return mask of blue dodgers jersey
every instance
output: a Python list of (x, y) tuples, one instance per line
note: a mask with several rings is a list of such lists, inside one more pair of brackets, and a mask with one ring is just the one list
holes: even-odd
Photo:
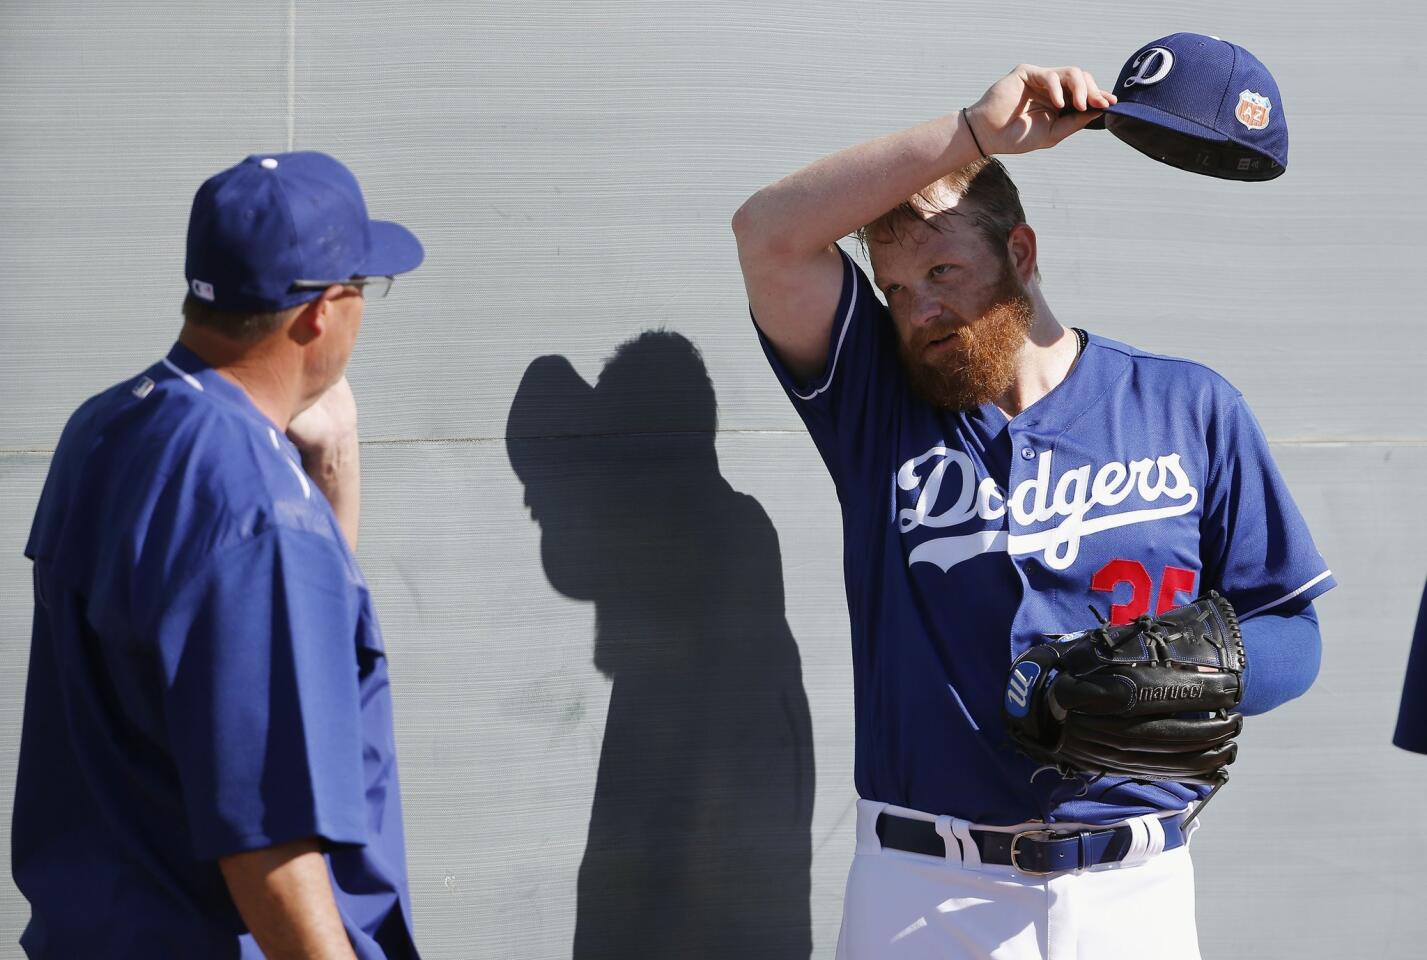
[(1394, 744), (1404, 749), (1420, 753), (1427, 753), (1427, 587), (1424, 591), (1420, 604), (1404, 684), (1398, 719), (1393, 739)]
[(1120, 623), (1179, 605), (1212, 588), (1224, 593), (1245, 618), (1292, 601), (1305, 604), (1334, 583), (1270, 455), (1266, 440), (1237, 390), (1199, 363), (1150, 355), (1094, 335), (1064, 383), (1011, 421), (992, 403), (962, 413), (937, 410), (912, 394), (902, 374), (892, 320), (864, 274), (845, 254), (844, 282), (825, 371), (809, 384), (796, 383), (764, 338), (763, 347), (835, 481), (842, 509), (845, 577), (853, 647), (856, 724), (855, 784), (861, 797), (987, 824), (1012, 824), (1034, 819), (1102, 823), (1183, 806), (1205, 790), (1175, 783), (1140, 784), (1118, 779), (1064, 780), (1014, 751), (1004, 730), (1001, 711), (1011, 661), (1048, 634), (1070, 633), (1094, 625), (1090, 604)]
[(86, 402), (69, 420), (54, 456), (25, 553), (33, 560), (35, 611), (12, 831), (12, 871), (33, 912), (21, 943), (32, 958), (261, 957), (230, 900), (216, 858), (315, 835), (325, 838), (337, 902), (359, 958), (414, 958), (386, 658), (369, 592), (326, 499), (301, 469), (298, 451), (237, 388), (180, 345), (165, 360)]

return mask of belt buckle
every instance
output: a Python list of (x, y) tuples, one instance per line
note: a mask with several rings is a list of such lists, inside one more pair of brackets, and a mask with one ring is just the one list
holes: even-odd
[(1010, 865), (1019, 872), (1028, 876), (1049, 876), (1061, 871), (1051, 870), (1044, 871), (1025, 868), (1020, 865), (1017, 858), (1019, 842), (1025, 837), (1048, 838), (1056, 837), (1056, 832), (1048, 829), (1038, 829), (1014, 834), (1011, 841), (1009, 852)]

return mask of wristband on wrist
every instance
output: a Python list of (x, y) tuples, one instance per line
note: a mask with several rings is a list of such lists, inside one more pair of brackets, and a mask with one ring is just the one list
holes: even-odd
[(980, 156), (982, 160), (990, 159), (982, 147), (969, 119), (967, 108), (962, 107), (960, 111), (963, 121), (971, 136)]

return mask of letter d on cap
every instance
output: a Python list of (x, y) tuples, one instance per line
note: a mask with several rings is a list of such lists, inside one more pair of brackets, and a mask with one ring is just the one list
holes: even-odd
[(1137, 85), (1152, 85), (1164, 80), (1174, 65), (1174, 53), (1165, 47), (1152, 47), (1136, 58), (1130, 66), (1135, 72), (1124, 80), (1124, 86), (1129, 87)]

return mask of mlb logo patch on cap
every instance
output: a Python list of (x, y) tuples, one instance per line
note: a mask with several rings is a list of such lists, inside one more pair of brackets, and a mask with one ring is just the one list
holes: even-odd
[(1246, 49), (1215, 37), (1191, 33), (1177, 33), (1148, 43), (1127, 60), (1113, 89), (1119, 101), (1091, 126), (1104, 127), (1136, 149), (1158, 161), (1192, 172), (1225, 179), (1248, 181), (1270, 180), (1282, 174), (1287, 164), (1288, 132), (1279, 89), (1268, 69)]
[(352, 172), (335, 158), (315, 150), (252, 156), (206, 180), (196, 193), (190, 211), (185, 268), (190, 294), (220, 310), (235, 312), (277, 312), (319, 297), (321, 291), (298, 281), (337, 283), (360, 276), (389, 276), (412, 270), (422, 262), (424, 251), (418, 239), (402, 225), (370, 218), (359, 184)]
[(1272, 104), (1268, 98), (1245, 89), (1239, 96), (1239, 103), (1235, 113), (1236, 118), (1250, 130), (1262, 130), (1267, 128)]

